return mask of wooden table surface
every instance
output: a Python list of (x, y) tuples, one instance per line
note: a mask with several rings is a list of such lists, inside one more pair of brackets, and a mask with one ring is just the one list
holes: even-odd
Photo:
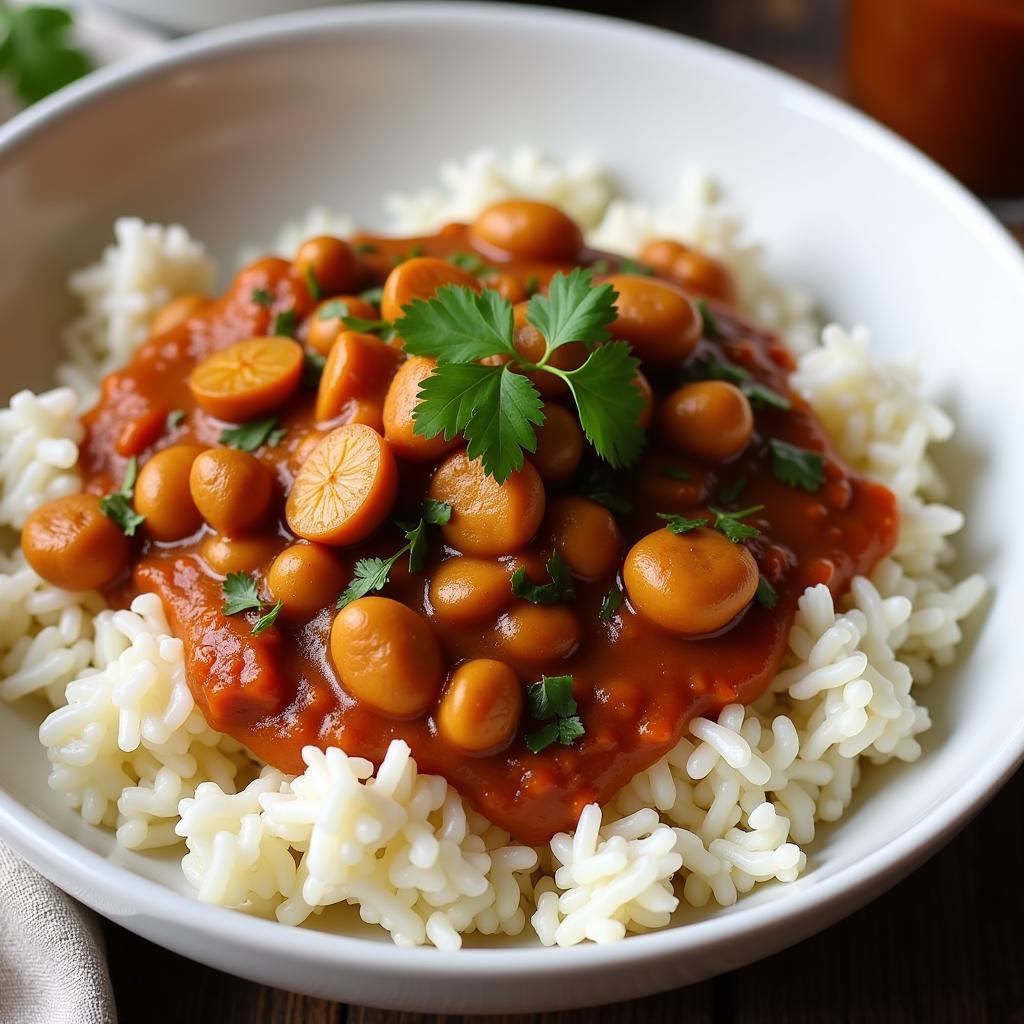
[[(983, 813), (927, 865), (875, 903), (816, 937), (771, 958), (698, 985), (642, 1000), (565, 1013), (488, 1018), (502, 1024), (683, 1024), (866, 1022), (959, 1022), (1024, 1023), (1024, 882), (1018, 873), (1024, 844), (1024, 773), (1020, 773)], [(106, 926), (114, 988), (122, 1024), (183, 1024), (187, 1022), (294, 1024), (422, 1024), (463, 1019), (398, 1013), (312, 999), (243, 981), (171, 954), (113, 925)], [(627, 8), (632, 18), (713, 41), (777, 65), (832, 91), (843, 93), (839, 57), (843, 0), (637, 0)], [(603, 3), (566, 5), (617, 15), (626, 5)], [(1010, 225), (1024, 243), (1024, 222)]]

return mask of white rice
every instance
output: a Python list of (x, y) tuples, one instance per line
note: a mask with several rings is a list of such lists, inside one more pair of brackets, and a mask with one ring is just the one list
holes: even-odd
[[(818, 822), (838, 820), (852, 799), (862, 761), (915, 760), (930, 719), (912, 689), (954, 658), (962, 622), (985, 595), (978, 575), (955, 583), (946, 570), (963, 516), (942, 503), (946, 489), (926, 451), (953, 434), (952, 420), (924, 398), (916, 369), (872, 360), (867, 331), (826, 327), (818, 346), (812, 307), (806, 296), (769, 279), (758, 247), (744, 240), (741, 221), (720, 202), (705, 176), (688, 171), (671, 201), (657, 208), (614, 197), (602, 168), (587, 159), (556, 165), (525, 148), (506, 160), (487, 150), (441, 168), (442, 188), (387, 200), (397, 231), (429, 231), (448, 219), (469, 219), (489, 201), (522, 194), (560, 203), (587, 229), (590, 243), (633, 255), (653, 236), (675, 237), (713, 252), (737, 274), (744, 308), (784, 332), (802, 356), (792, 384), (812, 402), (849, 464), (891, 486), (900, 501), (901, 525), (896, 550), (866, 578), (858, 578), (838, 609), (824, 585), (803, 594), (783, 667), (768, 693), (752, 707), (728, 706), (713, 721), (697, 718), (676, 748), (629, 784), (606, 808), (586, 807), (573, 834), (558, 834), (544, 851), (523, 847), (469, 808), (441, 777), (420, 775), (405, 743), (394, 742), (380, 768), (336, 750), (304, 749), (305, 772), (293, 778), (265, 766), (253, 781), (254, 767), (235, 742), (210, 730), (187, 690), (181, 642), (170, 635), (158, 598), (144, 594), (127, 613), (104, 611), (98, 594), (70, 595), (43, 583), (17, 552), (0, 560), (0, 695), (11, 700), (40, 691), (56, 706), (39, 731), (52, 763), (50, 785), (90, 822), (116, 828), (120, 842), (135, 849), (186, 843), (182, 867), (200, 899), (298, 924), (333, 903), (354, 903), (365, 921), (385, 927), (395, 942), (457, 949), (467, 933), (518, 935), (530, 924), (544, 945), (615, 941), (629, 932), (667, 926), (680, 902), (729, 905), (759, 882), (794, 880), (803, 869)], [(127, 361), (159, 307), (180, 292), (207, 289), (212, 271), (202, 249), (184, 231), (125, 220), (101, 262), (71, 279), (86, 310), (69, 330), (62, 378), (86, 396), (103, 374)], [(74, 394), (62, 389), (37, 397), (22, 392), (0, 416), (0, 524), (17, 527), (39, 502), (79, 489)], [(351, 231), (352, 222), (320, 209), (282, 236), (281, 252), (312, 231)]]

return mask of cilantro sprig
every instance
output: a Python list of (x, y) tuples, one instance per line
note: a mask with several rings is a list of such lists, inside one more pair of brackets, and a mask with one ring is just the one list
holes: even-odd
[(512, 594), (534, 604), (550, 604), (563, 603), (574, 599), (575, 594), (569, 570), (556, 549), (545, 563), (551, 581), (543, 584), (535, 584), (527, 578), (527, 569), (523, 566), (515, 570), (510, 581)]
[[(791, 400), (784, 395), (760, 383), (745, 369), (731, 362), (715, 359), (707, 359), (696, 364), (695, 371), (704, 377), (726, 381), (735, 384), (753, 404), (776, 409), (780, 411), (789, 411), (792, 407)], [(717, 327), (710, 331), (705, 330), (711, 337), (717, 333)]]
[(223, 429), (219, 439), (221, 444), (247, 452), (254, 452), (265, 444), (275, 448), (286, 434), (285, 428), (279, 427), (277, 417), (267, 417), (242, 424), (236, 427)]
[(586, 730), (578, 714), (578, 707), (572, 693), (573, 677), (568, 675), (550, 677), (543, 674), (541, 680), (527, 687), (526, 700), (528, 713), (535, 721), (547, 723), (524, 736), (525, 745), (533, 753), (539, 753), (556, 742), (568, 747), (585, 734)]
[(39, 6), (16, 7), (0, 0), (0, 76), (9, 79), (19, 99), (26, 105), (32, 104), (85, 75), (93, 69), (93, 63), (87, 54), (70, 43), (69, 35), (74, 23), (74, 15), (69, 11), (59, 7)]
[(132, 506), (132, 502), (138, 471), (137, 457), (133, 456), (127, 461), (121, 486), (118, 491), (110, 493), (99, 500), (102, 513), (118, 525), (126, 536), (134, 537), (138, 528), (145, 521), (145, 517), (137, 513)]
[[(514, 345), (514, 318), (511, 304), (492, 289), (478, 293), (468, 287), (445, 286), (430, 300), (415, 299), (395, 326), (409, 354), (433, 357), (439, 364), (422, 383), (414, 415), (414, 432), (424, 437), (464, 435), (469, 459), (481, 458), (484, 471), (500, 483), (523, 466), (525, 452), (536, 451), (536, 428), (544, 422), (541, 397), (532, 380), (515, 370), (550, 373), (564, 380), (574, 398), (583, 430), (600, 457), (614, 467), (629, 465), (640, 455), (644, 436), (639, 421), (644, 399), (632, 383), (639, 365), (627, 342), (611, 341), (608, 326), (615, 318), (617, 293), (608, 284), (594, 285), (588, 271), (578, 267), (569, 274), (554, 274), (547, 295), (535, 294), (528, 302), (526, 320), (543, 335), (546, 350), (536, 362), (525, 361)], [(590, 355), (580, 367), (569, 371), (552, 365), (549, 359), (560, 348), (576, 340), (586, 343)], [(498, 365), (481, 365), (478, 361), (493, 356), (506, 358)]]
[(260, 598), (256, 578), (245, 572), (235, 572), (227, 575), (222, 586), (222, 592), (225, 600), (221, 611), (226, 615), (236, 615), (252, 609), (261, 613), (251, 630), (252, 635), (259, 635), (274, 624), (283, 606), (283, 601), (279, 600), (265, 613), (266, 603)]
[(799, 447), (778, 439), (771, 439), (769, 443), (773, 458), (773, 473), (781, 481), (791, 486), (798, 487), (813, 493), (820, 489), (825, 482), (824, 458), (821, 453)]
[(761, 574), (755, 594), (756, 600), (763, 606), (769, 610), (774, 609), (778, 600), (778, 596), (777, 592), (770, 582)]
[(622, 592), (618, 587), (613, 587), (605, 596), (598, 614), (599, 620), (603, 622), (609, 622), (614, 615), (622, 605), (624, 600)]
[(756, 505), (745, 509), (733, 512), (723, 510), (713, 507), (708, 507), (714, 518), (712, 522), (706, 517), (692, 517), (671, 513), (657, 513), (657, 517), (666, 522), (665, 529), (674, 534), (684, 534), (702, 527), (708, 526), (720, 532), (732, 542), (737, 543), (759, 536), (762, 531), (742, 521), (763, 510), (764, 505)]

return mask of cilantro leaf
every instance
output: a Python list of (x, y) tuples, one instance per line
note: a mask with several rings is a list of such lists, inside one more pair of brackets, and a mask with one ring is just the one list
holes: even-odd
[(748, 380), (740, 385), (742, 391), (751, 402), (757, 405), (768, 406), (783, 411), (789, 411), (792, 407), (792, 402), (785, 396), (764, 385), (752, 380)]
[(595, 349), (582, 366), (575, 370), (558, 372), (567, 382), (574, 397), (585, 434), (600, 456), (613, 467), (628, 466), (637, 460), (644, 446), (644, 432), (639, 422), (644, 405), (643, 394), (632, 384), (640, 365), (627, 342), (612, 342)]
[(824, 458), (821, 453), (802, 448), (777, 439), (771, 439), (769, 443), (773, 454), (773, 473), (781, 481), (791, 486), (798, 487), (810, 492), (816, 492), (825, 483)]
[(560, 745), (570, 746), (578, 739), (585, 735), (585, 729), (578, 714), (564, 717), (559, 717), (556, 722), (557, 728), (557, 738)]
[(294, 309), (286, 309), (276, 314), (270, 332), (273, 336), (294, 337), (296, 331), (297, 321), (296, 313)]
[(225, 615), (232, 615), (252, 609), (261, 610), (264, 604), (259, 596), (257, 582), (253, 576), (245, 572), (236, 572), (227, 574), (222, 586), (222, 590), (225, 601), (222, 610)]
[(674, 534), (683, 534), (708, 525), (708, 520), (705, 518), (691, 518), (680, 515), (668, 513), (657, 513), (657, 517), (666, 521), (666, 525), (665, 529)]
[(408, 543), (406, 547), (408, 554), (408, 563), (409, 571), (414, 573), (421, 571), (425, 562), (428, 550), (428, 540), (425, 520), (421, 518), (418, 523), (406, 529), (405, 536)]
[(102, 513), (118, 525), (126, 536), (133, 537), (141, 524), (145, 522), (145, 517), (137, 513), (131, 504), (138, 472), (137, 458), (133, 455), (126, 464), (121, 486), (119, 490), (100, 498), (100, 508)]
[(778, 600), (778, 595), (776, 591), (769, 581), (761, 574), (755, 595), (756, 600), (765, 607), (770, 610), (775, 608)]
[(439, 289), (431, 300), (417, 299), (403, 309), (404, 316), (395, 323), (396, 332), (404, 339), (406, 353), (434, 357), (441, 363), (468, 363), (497, 354), (517, 355), (513, 340), (514, 318), (511, 304), (491, 288), (478, 293), (471, 288), (448, 285)]
[(450, 521), (452, 513), (452, 505), (429, 497), (422, 502), (421, 509), (424, 521), (432, 525), (444, 525)]
[(539, 291), (539, 280), (536, 274), (531, 274), (527, 279), (525, 283), (525, 289), (528, 297), (531, 297)]
[(478, 253), (458, 251), (448, 256), (448, 262), (462, 269), (475, 276), (479, 276), (496, 272), (494, 267), (489, 266)]
[(612, 482), (608, 473), (599, 466), (595, 466), (586, 472), (577, 487), (578, 493), (607, 508), (614, 513), (623, 516), (631, 514), (633, 510), (633, 504), (612, 489)]
[(275, 300), (273, 294), (268, 290), (264, 288), (255, 288), (251, 294), (251, 300), (257, 305), (265, 307), (271, 307)]
[(326, 357), (317, 351), (307, 350), (303, 354), (303, 364), (301, 380), (301, 386), (308, 390), (317, 390), (326, 364)]
[(496, 366), (483, 366), (475, 363), (459, 364), (440, 364), (421, 382), (417, 404), (413, 411), (414, 433), (427, 438), (442, 434), (447, 442), (463, 431), (493, 385), (490, 380), (502, 369)]
[(769, 406), (786, 412), (793, 407), (790, 399), (756, 380), (752, 376), (747, 370), (731, 362), (711, 358), (697, 363), (697, 371), (705, 378), (723, 380), (737, 385), (744, 394), (752, 403), (763, 406)]
[(623, 603), (623, 596), (621, 590), (614, 586), (604, 597), (598, 616), (601, 622), (608, 622)]
[(608, 327), (616, 318), (615, 300), (619, 297), (610, 284), (594, 285), (589, 271), (577, 266), (568, 276), (559, 272), (551, 278), (548, 295), (534, 295), (528, 302), (526, 320), (541, 332), (547, 342), (549, 353), (572, 341), (582, 341), (591, 346), (610, 339)]
[(322, 290), (316, 275), (313, 265), (307, 265), (304, 275), (310, 297), (315, 301), (320, 301), (323, 296)]
[(740, 384), (748, 379), (749, 375), (747, 371), (731, 362), (710, 358), (699, 363), (697, 369), (699, 374), (705, 378), (721, 380), (736, 384)]
[(738, 543), (744, 540), (754, 538), (760, 534), (760, 530), (741, 521), (752, 515), (763, 510), (764, 505), (758, 505), (734, 512), (728, 512), (711, 507), (709, 509), (715, 516), (713, 528), (724, 534), (732, 543)]
[(705, 298), (697, 298), (696, 303), (701, 318), (702, 326), (702, 333), (704, 337), (711, 338), (717, 337), (719, 333), (717, 321)]
[(342, 319), (349, 315), (349, 306), (344, 300), (338, 299), (333, 299), (323, 304), (319, 309), (316, 316), (320, 320)]
[(0, 74), (9, 77), (20, 100), (27, 105), (34, 103), (87, 74), (93, 69), (93, 63), (85, 53), (71, 44), (68, 36), (74, 21), (72, 13), (62, 8), (43, 6), (14, 7), (0, 2)]
[(265, 444), (275, 448), (286, 433), (284, 429), (277, 426), (278, 421), (275, 416), (251, 421), (233, 428), (224, 428), (219, 439), (221, 444), (243, 451), (254, 452)]
[(741, 475), (729, 484), (720, 486), (718, 493), (718, 499), (721, 504), (730, 504), (738, 499), (740, 495), (746, 487), (748, 481), (745, 476)]
[(337, 610), (341, 610), (354, 601), (365, 596), (374, 591), (380, 591), (387, 584), (390, 571), (397, 559), (407, 550), (407, 546), (387, 560), (377, 557), (359, 559), (355, 564), (351, 581), (336, 603)]
[(344, 326), (351, 331), (367, 334), (378, 334), (385, 340), (389, 340), (395, 335), (394, 325), (389, 321), (381, 319), (367, 319), (354, 316), (345, 315), (340, 318)]
[(514, 472), (522, 468), (524, 461), (524, 451), (535, 452), (537, 444), (535, 427), (544, 423), (543, 403), (535, 386), (526, 376), (513, 372), (508, 365), (498, 368), (499, 372), (489, 377), (489, 389), (481, 393), (485, 400), (478, 405), (463, 432), (467, 443), (467, 456), (471, 459), (480, 458), (484, 471), (500, 484)]
[(535, 584), (527, 578), (527, 569), (522, 566), (514, 572), (510, 582), (512, 593), (516, 596), (535, 604), (550, 604), (561, 603), (573, 600), (575, 595), (571, 577), (565, 564), (558, 552), (554, 550), (545, 565), (551, 582), (543, 584)]
[(542, 675), (541, 681), (528, 685), (526, 695), (527, 709), (531, 717), (538, 721), (545, 721), (554, 717), (577, 714), (577, 704), (573, 697), (573, 675), (551, 676)]
[(283, 606), (283, 600), (278, 600), (274, 606), (269, 611), (262, 615), (253, 626), (251, 631), (252, 635), (259, 635), (274, 624)]
[(524, 743), (532, 753), (539, 753), (559, 740), (559, 722), (554, 721), (542, 726), (538, 729), (524, 735)]
[(167, 429), (173, 429), (180, 425), (186, 417), (186, 413), (184, 409), (179, 408), (170, 411), (167, 415), (166, 420)]
[(383, 293), (383, 286), (374, 286), (359, 293), (358, 297), (368, 302), (378, 306), (381, 304)]

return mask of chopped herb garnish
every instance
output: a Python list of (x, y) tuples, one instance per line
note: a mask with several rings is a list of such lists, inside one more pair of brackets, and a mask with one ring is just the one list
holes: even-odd
[(404, 255), (400, 254), (396, 255), (393, 261), (393, 265), (397, 266), (409, 260), (423, 256), (423, 248), (417, 245), (410, 248)]
[(375, 305), (379, 306), (382, 300), (383, 286), (374, 286), (359, 293), (359, 298)]
[(369, 319), (346, 315), (342, 319), (342, 323), (347, 329), (361, 333), (370, 334), (379, 334), (383, 340), (389, 340), (394, 334), (394, 326), (390, 321), (379, 319)]
[(495, 268), (489, 265), (479, 254), (471, 252), (455, 252), (448, 258), (448, 262), (462, 269), (475, 276), (479, 276), (496, 272)]
[(442, 525), (446, 524), (450, 521), (452, 513), (452, 505), (432, 498), (426, 498), (423, 502), (421, 508), (424, 521), (433, 525)]
[(740, 384), (749, 378), (749, 373), (744, 369), (730, 362), (711, 358), (699, 363), (697, 369), (703, 377), (708, 378), (727, 381), (736, 384)]
[(378, 252), (378, 248), (375, 244), (363, 241), (354, 243), (354, 247), (356, 251), (361, 253), (370, 254)]
[(689, 481), (694, 478), (691, 472), (683, 468), (675, 466), (666, 466), (661, 470), (660, 475), (666, 478), (681, 481)]
[(222, 590), (225, 602), (221, 609), (225, 615), (233, 615), (249, 610), (257, 610), (262, 609), (264, 603), (259, 596), (256, 578), (245, 572), (228, 573), (222, 585)]
[(343, 300), (339, 299), (335, 299), (323, 304), (319, 310), (316, 317), (320, 320), (342, 319), (350, 314), (348, 304)]
[(257, 288), (252, 291), (251, 296), (252, 301), (257, 305), (265, 307), (271, 307), (275, 300), (274, 295), (268, 290), (264, 288)]
[(743, 476), (739, 476), (732, 482), (719, 488), (718, 495), (719, 502), (723, 504), (730, 504), (737, 500), (747, 485), (747, 479)]
[(665, 529), (674, 534), (683, 534), (708, 525), (708, 519), (703, 517), (699, 518), (692, 518), (670, 513), (657, 513), (658, 518), (666, 521)]
[(544, 584), (536, 584), (527, 579), (527, 570), (522, 566), (515, 571), (511, 579), (511, 590), (514, 595), (534, 604), (555, 604), (574, 600), (575, 594), (571, 577), (565, 564), (558, 552), (554, 550), (545, 565), (551, 581)]
[(415, 525), (401, 525), (407, 543), (387, 559), (376, 557), (358, 559), (354, 567), (353, 577), (348, 586), (338, 599), (336, 607), (341, 610), (354, 601), (376, 591), (381, 591), (389, 581), (390, 572), (399, 559), (408, 554), (410, 572), (418, 572), (422, 569), (427, 551), (427, 535), (425, 518), (421, 518)]
[(275, 336), (290, 337), (294, 337), (297, 325), (297, 317), (294, 309), (286, 309), (276, 314), (271, 329), (271, 334)]
[(613, 587), (604, 597), (598, 616), (602, 622), (608, 622), (623, 603), (623, 596), (621, 591), (617, 587)]
[(707, 302), (704, 298), (697, 298), (696, 303), (701, 319), (703, 336), (710, 338), (718, 337), (719, 332), (718, 323)]
[(572, 692), (573, 677), (569, 675), (551, 677), (542, 676), (541, 680), (527, 687), (526, 702), (528, 713), (535, 721), (548, 723), (540, 728), (525, 735), (524, 742), (531, 752), (538, 753), (557, 742), (568, 747), (585, 734), (585, 729), (578, 714), (578, 707)]
[(307, 265), (304, 274), (305, 279), (310, 296), (314, 301), (319, 301), (323, 296), (322, 290), (316, 275), (315, 268), (311, 265)]
[(184, 409), (179, 408), (170, 411), (167, 415), (166, 420), (166, 426), (168, 430), (173, 429), (180, 425), (186, 417), (186, 413)]
[(87, 74), (93, 69), (92, 60), (85, 52), (73, 45), (69, 36), (74, 24), (74, 14), (62, 8), (38, 5), (16, 6), (0, 1), (0, 76), (9, 79), (19, 99), (26, 105), (34, 103)]
[(816, 492), (825, 483), (824, 458), (821, 453), (799, 447), (777, 439), (771, 439), (769, 443), (773, 454), (773, 473), (781, 481), (791, 486), (798, 487), (810, 492)]
[(596, 465), (583, 476), (577, 488), (578, 492), (583, 496), (607, 508), (614, 513), (623, 516), (629, 515), (633, 510), (633, 504), (612, 489), (612, 482), (608, 473)]
[(792, 403), (787, 397), (753, 380), (747, 380), (740, 385), (742, 391), (751, 402), (757, 405), (768, 406), (783, 411), (789, 411), (792, 407)]
[(145, 517), (136, 513), (132, 505), (132, 501), (138, 470), (137, 458), (133, 456), (127, 461), (120, 489), (100, 499), (100, 506), (102, 513), (117, 524), (125, 535), (131, 537), (135, 536), (138, 527), (145, 521)]
[(283, 606), (283, 601), (279, 599), (273, 607), (259, 618), (252, 628), (252, 635), (258, 635), (274, 624)]
[(737, 385), (752, 403), (763, 406), (768, 406), (784, 411), (791, 409), (792, 403), (788, 398), (755, 380), (747, 370), (728, 361), (710, 359), (697, 363), (697, 370), (706, 378), (724, 380)]
[(766, 608), (770, 610), (776, 606), (778, 599), (778, 595), (775, 589), (763, 575), (760, 576), (755, 596), (757, 601)]
[(709, 509), (715, 516), (713, 528), (724, 534), (734, 544), (760, 535), (760, 530), (741, 521), (752, 515), (763, 510), (764, 505), (758, 505), (734, 512), (727, 512), (713, 507)]
[(301, 386), (308, 390), (317, 390), (326, 362), (326, 357), (319, 352), (307, 350), (303, 354), (303, 364), (301, 380)]
[(535, 428), (543, 423), (542, 400), (533, 382), (508, 364), (483, 365), (477, 361), (493, 355), (509, 356), (520, 369), (549, 372), (565, 381), (573, 395), (586, 436), (601, 457), (614, 467), (629, 464), (639, 456), (645, 438), (639, 422), (644, 398), (632, 384), (638, 365), (627, 342), (611, 342), (594, 349), (582, 366), (568, 371), (549, 364), (551, 353), (570, 342), (581, 341), (591, 346), (609, 339), (607, 325), (614, 320), (616, 292), (608, 285), (594, 286), (588, 273), (577, 267), (569, 275), (555, 274), (547, 296), (535, 295), (528, 303), (526, 318), (546, 338), (545, 352), (536, 363), (525, 363), (514, 344), (514, 319), (511, 304), (491, 289), (478, 293), (467, 287), (445, 286), (430, 300), (415, 299), (395, 326), (409, 354), (435, 357), (440, 363), (422, 384), (414, 416), (414, 433), (429, 438), (442, 434), (447, 440), (461, 433), (466, 439), (469, 459), (481, 458), (484, 471), (500, 483), (523, 466), (524, 452), (536, 451)]
[(639, 276), (654, 276), (655, 271), (650, 267), (635, 260), (628, 258), (624, 258), (620, 261), (619, 268), (619, 272), (623, 274), (629, 274)]
[(275, 448), (285, 435), (286, 430), (277, 426), (277, 417), (268, 417), (263, 419), (254, 420), (236, 427), (223, 430), (219, 439), (221, 444), (248, 452), (254, 452), (265, 444)]
[(525, 283), (525, 287), (528, 297), (531, 297), (539, 291), (539, 281), (537, 276), (532, 274), (527, 279)]

